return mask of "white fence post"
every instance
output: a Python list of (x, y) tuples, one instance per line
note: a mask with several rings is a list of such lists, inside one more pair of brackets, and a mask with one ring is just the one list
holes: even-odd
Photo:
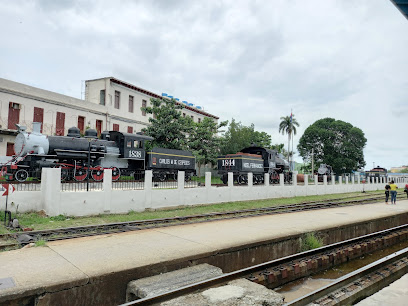
[(176, 188), (180, 189), (184, 189), (185, 185), (184, 183), (185, 181), (185, 171), (178, 171), (178, 187)]
[(284, 186), (284, 174), (279, 174), (279, 180), (280, 186)]
[(251, 187), (253, 186), (253, 174), (254, 173), (250, 172), (248, 174), (248, 186)]
[(103, 190), (106, 192), (111, 192), (112, 188), (112, 169), (104, 169), (103, 182)]
[(112, 169), (104, 169), (103, 182), (104, 202), (104, 211), (105, 213), (109, 213), (111, 209), (112, 189)]
[(234, 180), (233, 176), (233, 172), (228, 172), (228, 187), (233, 187)]
[(42, 168), (41, 183), (41, 192), (42, 206), (48, 215), (56, 216), (64, 212), (61, 209), (61, 168)]
[(270, 181), (269, 183), (270, 174), (269, 173), (265, 173), (264, 176), (264, 184), (265, 186), (269, 186), (270, 184), (269, 185)]
[(205, 175), (205, 186), (206, 188), (210, 188), (211, 186), (211, 172), (206, 172)]
[(297, 186), (297, 177), (298, 171), (293, 171), (293, 172), (292, 178), (293, 186)]

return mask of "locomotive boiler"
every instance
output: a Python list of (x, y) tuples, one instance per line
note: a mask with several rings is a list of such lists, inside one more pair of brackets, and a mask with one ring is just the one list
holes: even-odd
[(92, 129), (85, 130), (85, 137), (81, 137), (79, 129), (75, 127), (69, 129), (67, 136), (47, 136), (40, 133), (41, 123), (33, 123), (33, 131), (28, 133), (25, 126), (18, 126), (18, 134), (16, 138), (14, 147), (15, 153), (14, 158), (2, 166), (2, 174), (8, 180), (26, 181), (30, 177), (40, 178), (42, 168), (61, 168), (61, 180), (71, 180), (82, 181), (89, 177), (96, 181), (103, 181), (103, 169), (112, 169), (112, 180), (117, 180), (123, 175), (135, 177), (147, 170), (153, 170), (153, 179), (164, 180), (170, 176), (175, 178), (179, 170), (185, 170), (187, 180), (195, 173), (195, 159), (191, 152), (158, 148), (153, 148), (151, 152), (145, 152), (145, 142), (153, 139), (152, 137), (136, 134), (132, 134), (115, 131), (103, 132), (100, 139), (97, 138), (97, 132)]
[(255, 184), (260, 184), (264, 182), (264, 174), (269, 172), (269, 180), (271, 184), (279, 183), (279, 174), (284, 174), (284, 182), (291, 182), (292, 178), (292, 173), (289, 169), (289, 164), (277, 151), (255, 146), (251, 146), (241, 150), (241, 151), (235, 154), (230, 154), (218, 157), (217, 165), (218, 171), (224, 184), (228, 183), (228, 173), (232, 171), (234, 180), (239, 184), (246, 184), (248, 179), (248, 174), (249, 172), (253, 173), (253, 180)]

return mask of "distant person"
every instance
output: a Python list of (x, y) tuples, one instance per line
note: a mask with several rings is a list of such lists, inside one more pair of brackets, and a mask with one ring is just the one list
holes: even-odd
[(404, 190), (404, 191), (407, 195), (407, 199), (408, 197), (408, 184), (406, 184)]
[(391, 197), (391, 204), (396, 204), (396, 198), (398, 186), (395, 184), (393, 180), (390, 183)]
[(391, 185), (387, 184), (385, 186), (385, 202), (388, 206), (388, 201), (390, 193), (390, 186)]

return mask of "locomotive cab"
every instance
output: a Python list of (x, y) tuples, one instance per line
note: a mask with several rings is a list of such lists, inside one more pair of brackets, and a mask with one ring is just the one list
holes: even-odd
[(120, 155), (121, 158), (139, 160), (145, 160), (145, 149), (144, 142), (146, 141), (153, 140), (153, 138), (148, 136), (142, 135), (137, 135), (128, 133), (124, 133), (116, 131), (110, 131), (109, 133), (111, 141), (114, 141), (119, 149)]
[(114, 141), (119, 149), (119, 156), (120, 158), (128, 160), (130, 169), (144, 169), (144, 163), (146, 156), (145, 141), (153, 140), (153, 138), (148, 136), (126, 133), (115, 131), (109, 131), (109, 137), (111, 141)]

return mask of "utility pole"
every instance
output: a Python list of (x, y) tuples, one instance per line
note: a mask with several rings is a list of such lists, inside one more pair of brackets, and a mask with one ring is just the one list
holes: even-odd
[(311, 152), (312, 160), (312, 175), (314, 175), (314, 148), (312, 148), (312, 154)]

